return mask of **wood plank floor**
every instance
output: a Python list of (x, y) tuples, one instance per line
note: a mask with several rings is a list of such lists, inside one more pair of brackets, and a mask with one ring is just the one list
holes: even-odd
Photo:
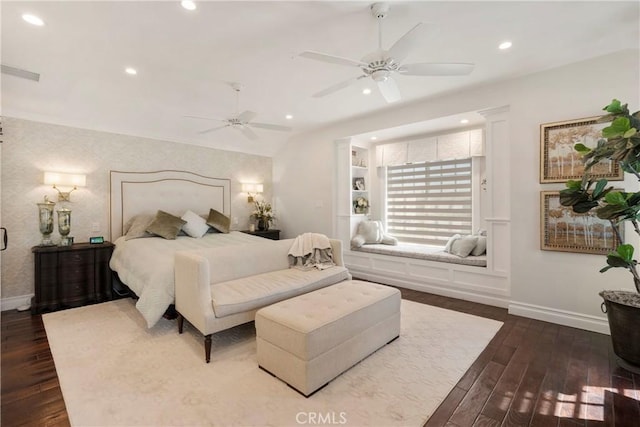
[[(427, 422), (426, 427), (442, 426), (453, 427), (476, 426), (640, 426), (640, 376), (617, 367), (608, 336), (511, 315), (504, 309), (403, 289), (403, 298), (444, 308), (502, 321), (504, 325)], [(67, 426), (69, 422), (41, 317), (7, 310), (1, 317), (1, 402), (0, 425), (5, 426)]]

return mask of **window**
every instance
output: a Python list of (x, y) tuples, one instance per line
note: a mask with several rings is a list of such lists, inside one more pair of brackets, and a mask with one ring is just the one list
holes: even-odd
[(472, 165), (471, 158), (452, 160), (427, 162), (387, 167), (386, 181), (387, 203), (387, 231), (401, 242), (443, 246), (453, 234), (471, 234), (472, 226)]

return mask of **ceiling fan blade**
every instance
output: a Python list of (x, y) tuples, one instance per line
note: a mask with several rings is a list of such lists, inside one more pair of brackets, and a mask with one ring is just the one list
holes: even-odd
[(242, 123), (246, 123), (252, 120), (257, 114), (257, 113), (250, 111), (247, 110), (239, 114), (236, 119)]
[(361, 61), (353, 60), (341, 57), (330, 55), (312, 51), (306, 51), (299, 54), (299, 56), (320, 61), (325, 62), (341, 65), (361, 67), (365, 66), (366, 68), (367, 64)]
[(212, 128), (207, 129), (202, 131), (199, 131), (198, 134), (205, 134), (214, 131), (230, 126), (231, 125), (227, 124), (225, 125), (219, 126)]
[(410, 51), (418, 47), (420, 43), (425, 37), (428, 29), (426, 25), (419, 23), (401, 37), (389, 50), (389, 56), (394, 59), (395, 62), (399, 64), (406, 58)]
[(290, 127), (272, 124), (261, 123), (251, 122), (252, 123), (247, 123), (247, 126), (271, 130), (284, 131), (290, 131), (293, 129)]
[(401, 95), (399, 90), (394, 80), (390, 77), (385, 80), (377, 82), (378, 87), (386, 102), (391, 103), (399, 101), (401, 99)]
[(471, 63), (419, 63), (415, 64), (409, 64), (401, 66), (398, 70), (399, 73), (407, 75), (432, 76), (446, 76), (469, 75), (473, 70), (475, 65)]
[(362, 75), (344, 81), (329, 87), (311, 96), (315, 98), (322, 97), (334, 92), (351, 85), (363, 78), (367, 77), (366, 75)]
[(184, 115), (183, 117), (188, 118), (200, 119), (201, 120), (226, 121), (226, 119), (219, 118), (205, 117), (188, 115)]
[(244, 134), (244, 136), (251, 140), (255, 140), (258, 139), (258, 135), (246, 126), (233, 126), (233, 128), (238, 130)]

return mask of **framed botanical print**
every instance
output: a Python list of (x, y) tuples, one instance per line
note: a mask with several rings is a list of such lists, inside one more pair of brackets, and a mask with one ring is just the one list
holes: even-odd
[[(542, 250), (597, 254), (607, 254), (616, 250), (620, 242), (613, 228), (608, 220), (599, 219), (593, 211), (583, 214), (577, 214), (568, 206), (560, 205), (559, 191), (542, 191), (540, 200), (541, 208), (540, 244)], [(624, 230), (620, 229), (621, 235), (624, 235)]]
[[(574, 148), (577, 143), (581, 143), (588, 147), (595, 147), (601, 136), (602, 129), (608, 126), (608, 123), (596, 123), (596, 117), (560, 122), (543, 124), (540, 127), (540, 183), (565, 182), (569, 180), (582, 180), (584, 169), (581, 156)], [(623, 180), (623, 172), (616, 161), (604, 161), (595, 165), (590, 169), (591, 175), (594, 179), (605, 178), (612, 180)]]

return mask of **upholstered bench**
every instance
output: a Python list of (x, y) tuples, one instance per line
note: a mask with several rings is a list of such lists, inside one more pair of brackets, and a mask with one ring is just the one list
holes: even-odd
[(354, 280), (343, 282), (262, 308), (256, 314), (255, 320), (258, 362), (259, 366), (282, 380), (303, 394), (308, 396), (351, 367), (400, 335), (400, 304), (401, 298), (399, 290), (388, 286)]

